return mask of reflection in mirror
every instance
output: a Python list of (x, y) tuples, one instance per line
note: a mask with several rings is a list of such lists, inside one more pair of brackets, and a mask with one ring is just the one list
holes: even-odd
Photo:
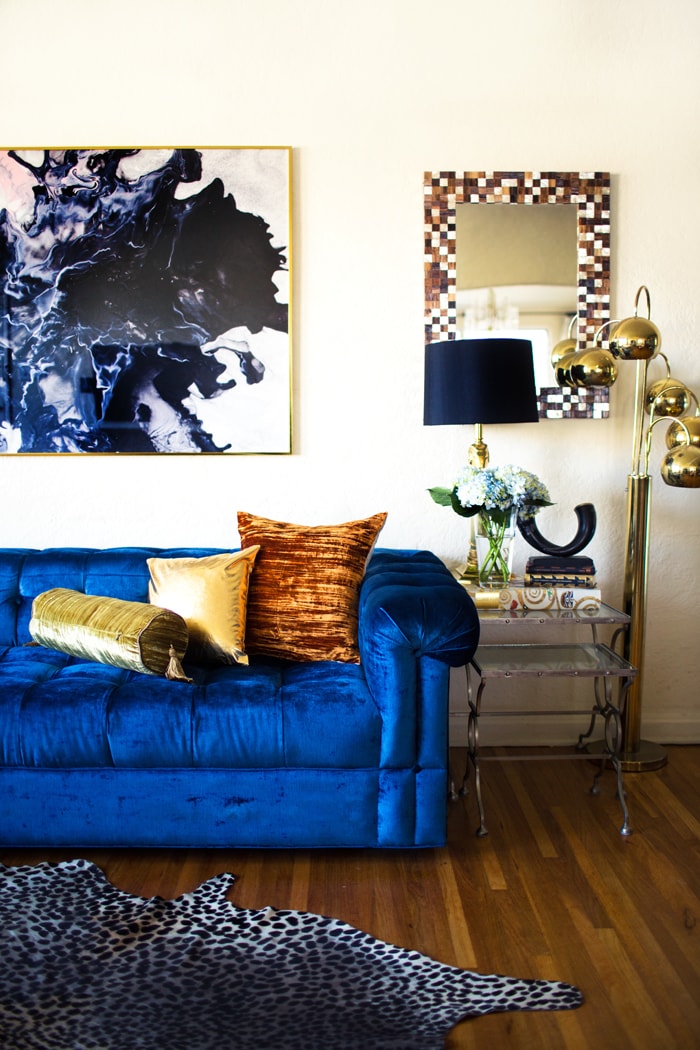
[[(572, 316), (579, 322), (574, 328), (580, 347), (592, 343), (595, 332), (609, 317), (610, 230), (609, 217), (609, 175), (605, 173), (536, 173), (438, 172), (425, 174), (425, 343), (449, 339), (508, 334), (533, 341), (541, 418), (602, 418), (609, 413), (609, 393), (603, 388), (564, 390), (555, 385), (550, 359), (552, 347), (568, 333)], [(497, 205), (559, 205), (555, 207), (493, 207)]]
[(566, 337), (577, 307), (577, 207), (572, 204), (546, 208), (511, 207), (501, 208), (482, 203), (465, 203), (456, 206), (456, 283), (457, 335), (461, 339), (497, 337), (526, 338), (533, 344), (536, 386), (552, 386), (551, 352), (556, 343)]

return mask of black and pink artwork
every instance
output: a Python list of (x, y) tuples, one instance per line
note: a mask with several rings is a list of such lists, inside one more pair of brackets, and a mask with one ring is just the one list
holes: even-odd
[(290, 242), (290, 148), (223, 148), (8, 149), (0, 152), (0, 453), (287, 453), (291, 451)]

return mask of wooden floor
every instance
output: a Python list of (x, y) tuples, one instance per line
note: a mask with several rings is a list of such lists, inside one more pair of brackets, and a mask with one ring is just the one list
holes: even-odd
[[(447, 849), (420, 851), (44, 851), (0, 851), (0, 860), (7, 865), (80, 855), (96, 861), (117, 886), (136, 895), (173, 897), (190, 890), (208, 877), (225, 870), (239, 876), (230, 896), (241, 907), (257, 908), (268, 904), (336, 916), (384, 940), (421, 951), (448, 964), (483, 972), (565, 980), (582, 988), (586, 1002), (575, 1012), (494, 1015), (461, 1023), (448, 1038), (447, 1048), (530, 1050), (695, 1050), (700, 1042), (700, 747), (671, 747), (668, 766), (659, 771), (626, 775), (632, 837), (619, 836), (621, 815), (612, 774), (606, 772), (599, 797), (588, 794), (594, 769), (588, 762), (490, 762), (482, 767), (489, 836), (477, 839), (474, 798), (451, 803)], [(463, 753), (454, 752), (454, 767), (462, 769)]]

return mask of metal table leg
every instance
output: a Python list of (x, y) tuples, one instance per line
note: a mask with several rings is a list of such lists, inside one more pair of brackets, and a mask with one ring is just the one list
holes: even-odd
[(480, 679), (475, 699), (469, 664), (466, 667), (469, 714), (468, 718), (467, 739), (468, 754), (464, 777), (460, 793), (464, 798), (469, 792), (468, 784), (470, 763), (474, 770), (475, 792), (480, 822), (476, 834), (480, 837), (486, 836), (488, 831), (485, 825), (484, 812), (481, 788), (479, 754), (479, 731), (478, 722), (480, 713), (482, 696), (485, 685), (485, 679)]

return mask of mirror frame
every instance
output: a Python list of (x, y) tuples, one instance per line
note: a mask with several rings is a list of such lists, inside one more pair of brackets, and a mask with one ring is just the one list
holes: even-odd
[[(606, 172), (459, 172), (440, 171), (424, 173), (425, 254), (424, 259), (425, 296), (425, 343), (457, 338), (456, 205), (466, 203), (517, 204), (577, 204), (578, 308), (577, 343), (579, 348), (591, 345), (597, 329), (610, 319), (610, 174)], [(605, 388), (566, 389), (553, 386), (538, 390), (539, 416), (544, 419), (581, 418), (607, 418), (609, 414), (609, 390)]]

